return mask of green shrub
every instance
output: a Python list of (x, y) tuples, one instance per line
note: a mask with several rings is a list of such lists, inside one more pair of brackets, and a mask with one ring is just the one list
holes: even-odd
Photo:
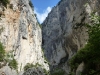
[(45, 69), (43, 69), (43, 70), (45, 74), (46, 75), (50, 75), (50, 72)]
[(31, 63), (27, 63), (24, 67), (24, 71), (29, 70), (27, 69), (31, 68), (35, 66)]
[(34, 7), (31, 1), (29, 1), (29, 3), (30, 7), (34, 8)]
[(7, 5), (9, 2), (9, 0), (0, 0), (0, 4), (1, 2), (6, 8), (7, 6)]
[(12, 51), (9, 56), (9, 54), (5, 54), (5, 51), (3, 46), (1, 42), (0, 45), (0, 62), (3, 62), (4, 60), (9, 63), (8, 65), (13, 69), (17, 69), (18, 68), (17, 64), (18, 65), (17, 61), (15, 60), (13, 54), (12, 56)]
[(1, 42), (0, 43), (0, 62), (4, 60), (5, 55), (5, 51), (3, 46)]
[(50, 74), (52, 75), (65, 75), (65, 71), (62, 69), (55, 69), (53, 73)]
[(35, 66), (31, 63), (27, 63), (24, 67), (24, 71), (29, 70), (27, 69), (31, 68)]
[(16, 60), (14, 59), (13, 52), (15, 50), (12, 50), (8, 52), (5, 54), (5, 61), (8, 62), (8, 66), (12, 69), (13, 69), (17, 70), (18, 68), (18, 64)]
[(62, 0), (60, 0), (58, 3), (59, 6)]
[(10, 68), (17, 70), (18, 69), (18, 65), (17, 61), (13, 58), (14, 59), (10, 60), (9, 64), (7, 64), (11, 67)]
[(86, 27), (88, 28), (88, 32), (89, 36), (88, 42), (85, 47), (78, 51), (74, 57), (72, 57), (72, 59), (70, 61), (71, 70), (74, 71), (72, 70), (76, 70), (80, 63), (81, 64), (83, 61), (85, 65), (85, 68), (82, 74), (84, 75), (88, 74), (86, 75), (96, 75), (100, 74), (100, 17), (92, 14), (91, 18), (92, 16), (92, 21), (91, 25), (87, 24)]
[(69, 72), (69, 74), (67, 75), (75, 75), (75, 73), (73, 72)]

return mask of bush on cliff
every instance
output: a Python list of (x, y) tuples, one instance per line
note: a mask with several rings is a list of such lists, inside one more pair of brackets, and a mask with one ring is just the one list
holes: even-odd
[(6, 8), (7, 6), (7, 5), (9, 2), (9, 0), (0, 0), (0, 4), (1, 2)]
[(39, 66), (43, 66), (41, 65), (38, 63), (37, 62), (34, 66), (32, 63), (27, 63), (24, 67), (24, 71), (28, 70), (28, 69), (33, 67), (37, 68)]
[(91, 20), (92, 18), (92, 23), (90, 25), (88, 24), (85, 26), (88, 28), (88, 32), (89, 36), (88, 42), (85, 47), (78, 51), (74, 57), (72, 57), (72, 59), (70, 61), (71, 71), (75, 71), (79, 65), (80, 63), (84, 62), (85, 66), (84, 71), (82, 73), (83, 75), (87, 75), (85, 74), (90, 75), (96, 75), (100, 74), (100, 17), (93, 14), (92, 13)]
[(9, 65), (11, 69), (13, 69), (17, 70), (18, 69), (18, 65), (17, 61), (13, 58), (14, 59), (10, 60), (8, 65)]
[(29, 4), (31, 8), (35, 8), (34, 7), (31, 1), (29, 1)]
[(0, 62), (4, 60), (5, 55), (5, 51), (3, 46), (1, 42), (0, 43)]

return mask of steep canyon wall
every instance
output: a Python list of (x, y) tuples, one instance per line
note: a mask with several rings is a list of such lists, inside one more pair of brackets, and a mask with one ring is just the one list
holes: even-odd
[(41, 48), (42, 38), (41, 29), (36, 18), (36, 16), (34, 12), (34, 7), (33, 9), (32, 4), (30, 0), (9, 0), (9, 2), (6, 7), (1, 3), (3, 2), (0, 2), (0, 30), (1, 28), (0, 35), (0, 42), (4, 45), (6, 53), (12, 52), (13, 55), (16, 60), (17, 60), (18, 64), (18, 71), (23, 71), (23, 67), (28, 63), (36, 64), (37, 63), (42, 65), (42, 67), (46, 68), (44, 69), (49, 69), (47, 64), (43, 63), (47, 60), (44, 59), (44, 56)]
[(58, 68), (65, 70), (66, 74), (66, 75), (70, 72), (69, 59), (80, 49), (86, 44), (88, 39), (87, 28), (84, 26), (85, 24), (90, 22), (90, 19), (89, 19), (91, 15), (90, 14), (95, 11), (96, 13), (97, 11), (99, 15), (100, 13), (99, 9), (100, 7), (100, 1), (98, 0), (61, 0), (52, 10), (49, 14), (45, 21), (43, 22), (42, 26), (43, 42), (43, 47), (45, 51), (45, 55), (50, 63), (50, 67), (53, 71), (57, 69)]

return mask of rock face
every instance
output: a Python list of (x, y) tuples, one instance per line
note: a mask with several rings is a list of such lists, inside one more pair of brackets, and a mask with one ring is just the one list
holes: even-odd
[(7, 8), (2, 5), (2, 3), (0, 3), (0, 42), (2, 42), (5, 48), (6, 52), (12, 51), (14, 58), (17, 60), (18, 64), (18, 71), (22, 71), (24, 66), (28, 63), (37, 64), (35, 63), (41, 64), (44, 68), (48, 69), (48, 65), (44, 63), (45, 61), (43, 53), (41, 47), (42, 37), (41, 32), (41, 28), (40, 28), (35, 15), (34, 13), (34, 9), (33, 9), (31, 4), (30, 1), (31, 0), (10, 0), (10, 2), (7, 6)]
[(91, 21), (89, 20), (91, 12), (97, 11), (100, 15), (100, 12), (98, 8), (100, 8), (99, 3), (100, 5), (100, 1), (98, 0), (88, 0), (90, 1), (86, 0), (62, 0), (56, 5), (58, 6), (55, 6), (49, 14), (45, 21), (43, 22), (42, 26), (43, 32), (42, 30), (43, 38), (43, 47), (45, 51), (45, 55), (50, 63), (50, 67), (52, 71), (53, 69), (61, 67), (65, 70), (66, 74), (66, 75), (70, 72), (70, 68), (68, 62), (68, 61), (80, 48), (84, 47), (85, 43), (86, 44), (88, 37), (87, 30), (85, 26), (84, 27), (85, 23), (89, 23)]
[[(100, 0), (61, 0), (52, 10), (42, 25), (43, 30), (42, 33), (41, 32), (41, 28), (40, 28), (35, 15), (34, 13), (34, 9), (32, 9), (32, 5), (30, 1), (31, 0), (8, 0), (10, 1), (9, 4), (8, 3), (6, 8), (0, 1), (0, 41), (4, 46), (6, 53), (12, 52), (10, 53), (13, 55), (14, 59), (16, 59), (18, 63), (18, 72), (21, 72), (18, 74), (16, 70), (11, 69), (8, 65), (9, 63), (0, 62), (0, 75), (47, 75), (50, 73), (45, 70), (49, 70), (49, 68), (50, 66), (51, 73), (53, 72), (63, 75), (65, 72), (66, 74), (64, 75), (68, 75), (68, 74), (70, 71), (70, 67), (68, 62), (71, 57), (81, 48), (86, 44), (88, 37), (87, 30), (85, 26), (84, 27), (85, 23), (89, 23), (91, 21), (89, 20), (91, 12), (98, 12), (99, 16), (100, 14), (100, 9), (99, 11), (100, 5)], [(34, 67), (27, 70), (26, 71), (26, 72), (23, 71), (23, 67), (28, 63), (31, 63), (35, 65), (39, 65), (38, 67)], [(45, 56), (46, 56), (48, 60), (50, 65), (48, 66), (48, 65), (45, 59), (44, 60), (44, 55), (41, 48), (41, 43), (43, 43), (43, 45)], [(80, 71), (82, 71), (84, 64), (80, 64), (80, 65), (77, 69), (76, 75), (79, 75)], [(43, 42), (42, 41), (42, 34), (43, 32)], [(57, 70), (56, 72), (54, 71)], [(60, 74), (59, 72), (60, 70)]]
[(9, 66), (4, 66), (4, 67), (0, 69), (0, 75), (17, 75), (17, 74), (16, 70), (12, 70)]

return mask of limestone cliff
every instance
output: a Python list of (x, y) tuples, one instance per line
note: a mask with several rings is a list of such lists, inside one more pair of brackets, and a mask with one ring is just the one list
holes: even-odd
[[(18, 71), (14, 70), (10, 67), (9, 66), (9, 62), (3, 61), (5, 62), (1, 62), (0, 60), (0, 75), (45, 75), (49, 75), (49, 72), (45, 70), (49, 70), (49, 68), (50, 66), (50, 72), (55, 74), (52, 75), (59, 75), (57, 74), (64, 75), (68, 75), (70, 71), (70, 67), (68, 62), (71, 57), (76, 54), (76, 52), (86, 44), (88, 37), (87, 30), (84, 26), (85, 23), (89, 23), (90, 21), (90, 16), (91, 12), (98, 12), (96, 13), (100, 15), (100, 9), (99, 11), (100, 5), (100, 0), (62, 0), (54, 7), (53, 8), (44, 22), (43, 21), (42, 28), (42, 32), (35, 15), (34, 13), (34, 9), (30, 0), (1, 0), (0, 3), (0, 42), (2, 43), (7, 54), (14, 57), (14, 58), (18, 63)], [(27, 63), (31, 63), (33, 67), (27, 69), (24, 73), (23, 68)], [(82, 62), (77, 69), (76, 75), (80, 75), (78, 73), (79, 70), (82, 70), (83, 65), (84, 66)], [(45, 53), (45, 55), (46, 57), (49, 62), (49, 66), (48, 65), (48, 62), (45, 60), (44, 55)], [(41, 48), (43, 47), (44, 53), (44, 54)], [(43, 39), (42, 41), (42, 37), (43, 35)]]
[[(9, 2), (6, 7), (3, 4), (1, 0), (0, 3), (0, 30), (1, 28), (0, 33), (0, 42), (3, 43), (4, 47), (5, 47), (6, 53), (11, 52), (12, 52), (13, 55), (16, 60), (17, 60), (18, 64), (18, 71), (23, 71), (23, 67), (28, 63), (36, 64), (36, 63), (40, 64), (46, 69), (48, 69), (48, 65), (44, 63), (45, 61), (43, 53), (41, 47), (42, 37), (41, 32), (41, 28), (40, 28), (35, 15), (34, 13), (34, 9), (31, 4), (30, 1), (31, 0), (9, 0)], [(3, 71), (5, 71), (4, 69)], [(14, 75), (13, 73), (12, 75)]]
[(91, 21), (89, 20), (91, 12), (98, 12), (100, 15), (99, 7), (100, 9), (100, 1), (98, 0), (62, 0), (56, 5), (58, 6), (53, 7), (53, 8), (44, 22), (43, 22), (42, 26), (43, 32), (42, 30), (43, 38), (43, 47), (45, 51), (45, 55), (50, 63), (50, 67), (52, 72), (59, 68), (61, 69), (62, 68), (66, 73), (66, 75), (70, 72), (70, 67), (68, 63), (68, 60), (81, 48), (86, 44), (88, 37), (87, 30), (84, 26), (85, 23), (89, 23)]

